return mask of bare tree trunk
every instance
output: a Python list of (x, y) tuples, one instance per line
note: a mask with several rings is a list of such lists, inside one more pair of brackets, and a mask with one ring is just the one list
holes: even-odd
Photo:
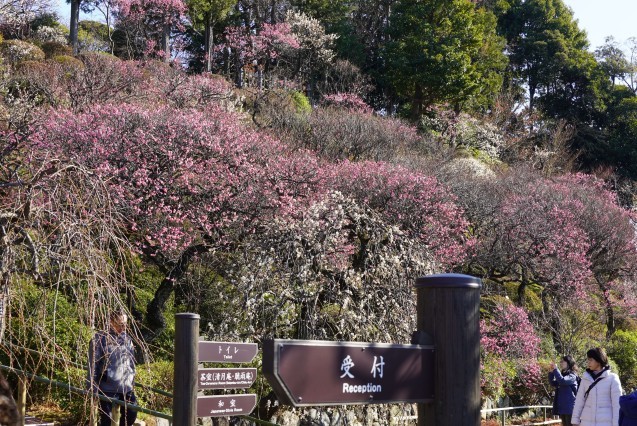
[(242, 74), (243, 68), (238, 50), (235, 55), (236, 59), (235, 66), (235, 84), (237, 88), (242, 88), (243, 86), (243, 76)]
[(70, 41), (73, 51), (73, 55), (77, 55), (79, 52), (78, 34), (79, 22), (80, 0), (71, 0), (70, 26), (70, 36), (69, 34)]
[(166, 25), (165, 27), (164, 25), (164, 30), (162, 40), (162, 49), (164, 53), (164, 62), (170, 62), (170, 39), (171, 27), (170, 25)]
[(106, 20), (106, 22), (108, 34), (109, 44), (109, 50), (111, 55), (114, 55), (114, 42), (112, 36), (112, 32), (110, 22), (110, 7), (109, 9), (107, 5)]
[(175, 287), (175, 283), (186, 273), (192, 260), (197, 255), (207, 252), (211, 249), (205, 245), (196, 245), (187, 248), (181, 255), (175, 264), (171, 268), (169, 272), (164, 278), (155, 292), (153, 299), (147, 305), (147, 312), (146, 317), (147, 331), (144, 336), (145, 341), (150, 341), (165, 329), (166, 325), (164, 314), (168, 300), (173, 292)]
[(205, 42), (206, 62), (206, 66), (205, 68), (207, 72), (212, 72), (212, 57), (214, 42), (214, 33), (213, 35), (214, 27), (214, 22), (212, 21), (211, 14), (209, 14), (208, 17), (205, 30)]

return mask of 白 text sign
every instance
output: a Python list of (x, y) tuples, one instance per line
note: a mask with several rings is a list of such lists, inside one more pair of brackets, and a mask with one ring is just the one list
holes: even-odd
[(263, 343), (263, 371), (282, 403), (296, 406), (340, 405), (401, 402), (423, 402), (433, 400), (434, 346), (363, 343), (359, 342), (340, 342), (274, 339)]
[(256, 394), (237, 394), (235, 395), (201, 396), (197, 398), (197, 417), (213, 417), (232, 416), (249, 415), (256, 405)]
[(199, 341), (199, 353), (198, 358), (199, 362), (213, 362), (236, 363), (246, 363), (250, 362), (255, 358), (258, 349), (256, 343), (215, 342), (213, 341)]
[(256, 368), (213, 368), (209, 369), (198, 369), (198, 389), (232, 389), (249, 388), (254, 382), (256, 378)]

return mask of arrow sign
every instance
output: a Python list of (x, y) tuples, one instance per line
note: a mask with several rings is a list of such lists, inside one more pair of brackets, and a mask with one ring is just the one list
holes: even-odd
[(214, 417), (237, 416), (246, 415), (250, 414), (256, 405), (256, 394), (238, 394), (234, 395), (202, 396), (197, 398), (197, 417)]
[(275, 391), (279, 400), (285, 404), (296, 406), (315, 406), (407, 402), (423, 402), (433, 400), (434, 354), (434, 346), (320, 341), (274, 339), (263, 344), (263, 372)]
[(258, 349), (256, 343), (215, 342), (211, 341), (199, 341), (199, 362), (215, 362), (238, 363), (246, 363), (250, 362), (255, 358)]
[(237, 389), (250, 387), (255, 380), (257, 375), (257, 372), (256, 368), (213, 368), (209, 369), (198, 369), (198, 389)]

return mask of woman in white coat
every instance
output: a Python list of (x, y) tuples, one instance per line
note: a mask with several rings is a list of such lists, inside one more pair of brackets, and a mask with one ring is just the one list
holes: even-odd
[(598, 347), (587, 351), (587, 359), (588, 367), (583, 375), (576, 397), (572, 419), (572, 425), (589, 426), (618, 426), (619, 418), (619, 398), (622, 393), (620, 380), (617, 374), (611, 372), (608, 363), (608, 358), (603, 348)]

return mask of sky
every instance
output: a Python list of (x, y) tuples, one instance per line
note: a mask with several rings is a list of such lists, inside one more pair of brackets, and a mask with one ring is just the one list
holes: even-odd
[[(619, 43), (623, 43), (630, 37), (637, 37), (637, 26), (635, 26), (635, 20), (637, 16), (637, 0), (562, 0), (573, 10), (575, 18), (579, 21), (579, 27), (587, 31), (591, 51), (604, 44), (606, 36), (613, 36)], [(64, 23), (69, 20), (70, 7), (65, 0), (53, 0), (57, 10)], [(86, 16), (79, 19), (91, 19)], [(92, 19), (100, 20), (100, 16)]]
[(618, 43), (624, 43), (629, 37), (637, 37), (637, 26), (635, 26), (635, 19), (637, 16), (637, 0), (562, 0), (574, 11), (574, 16), (578, 21), (579, 27), (587, 32), (591, 51), (604, 44), (604, 41), (607, 36), (613, 36)]

